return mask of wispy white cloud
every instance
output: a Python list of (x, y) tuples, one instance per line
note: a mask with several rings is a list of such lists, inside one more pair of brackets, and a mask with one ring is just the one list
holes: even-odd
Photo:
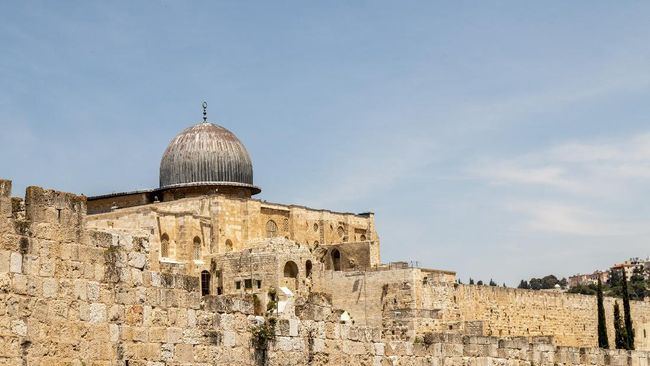
[(523, 215), (524, 229), (527, 230), (587, 236), (627, 236), (644, 234), (649, 232), (648, 225), (650, 221), (629, 221), (619, 218), (609, 216), (605, 213), (596, 212), (581, 206), (562, 203), (542, 201), (536, 202), (515, 201), (505, 204), (507, 208), (515, 213)]
[(640, 134), (601, 142), (571, 142), (510, 159), (486, 159), (472, 163), (467, 169), (469, 175), (497, 189), (504, 188), (499, 197), (507, 202), (502, 205), (504, 209), (523, 215), (524, 228), (530, 230), (583, 235), (635, 235), (650, 232), (650, 217), (643, 217), (643, 213), (636, 212), (639, 197), (647, 196), (650, 190), (650, 134)]

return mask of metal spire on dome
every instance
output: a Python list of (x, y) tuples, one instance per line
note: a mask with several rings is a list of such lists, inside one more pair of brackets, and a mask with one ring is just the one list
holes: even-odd
[(206, 123), (207, 123), (207, 102), (203, 101), (202, 105), (203, 109), (203, 122)]

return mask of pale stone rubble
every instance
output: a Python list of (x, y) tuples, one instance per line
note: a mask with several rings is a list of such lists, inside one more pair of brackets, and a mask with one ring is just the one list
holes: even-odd
[[(288, 239), (255, 242), (239, 251), (207, 253), (200, 264), (178, 258), (172, 261), (159, 259), (160, 233), (145, 226), (121, 228), (116, 212), (112, 213), (113, 228), (86, 216), (85, 197), (30, 186), (24, 200), (11, 199), (11, 181), (0, 181), (0, 365), (261, 365), (513, 365), (649, 365), (650, 355), (644, 351), (628, 352), (593, 348), (595, 310), (592, 298), (578, 295), (545, 294), (509, 289), (454, 285), (450, 272), (425, 270), (397, 265), (335, 271), (319, 260), (326, 251)], [(284, 310), (277, 315), (276, 336), (265, 351), (252, 347), (252, 330), (269, 319), (264, 313), (269, 288), (290, 287), (295, 295), (277, 294)], [(648, 349), (643, 333), (650, 314), (647, 303), (633, 303), (639, 349)], [(224, 294), (202, 296), (201, 273), (206, 269), (213, 275), (219, 270)], [(287, 261), (299, 262), (299, 276), (283, 274)], [(264, 282), (247, 290), (245, 280), (251, 277)], [(307, 261), (312, 261), (312, 276), (302, 275)], [(341, 322), (343, 313), (352, 315), (353, 322)], [(364, 249), (353, 253), (375, 255)], [(177, 226), (181, 232), (192, 223)], [(571, 343), (593, 347), (570, 347)], [(233, 288), (238, 279), (243, 288)]]

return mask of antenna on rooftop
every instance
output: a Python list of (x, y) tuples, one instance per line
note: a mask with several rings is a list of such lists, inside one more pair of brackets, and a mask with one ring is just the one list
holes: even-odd
[(207, 102), (203, 101), (202, 105), (203, 109), (203, 119), (204, 123), (207, 123)]

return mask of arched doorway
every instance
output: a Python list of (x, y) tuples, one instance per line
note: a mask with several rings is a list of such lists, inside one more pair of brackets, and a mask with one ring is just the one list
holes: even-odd
[(307, 260), (305, 264), (305, 275), (307, 278), (311, 278), (312, 270), (312, 266), (313, 268), (312, 262), (309, 260)]
[(285, 265), (283, 271), (284, 276), (283, 281), (286, 286), (291, 289), (297, 289), (298, 281), (297, 282), (298, 276), (298, 267), (296, 263), (292, 261), (285, 262)]
[(331, 256), (333, 269), (335, 271), (340, 271), (341, 269), (341, 255), (339, 250), (334, 248), (331, 252)]
[(210, 284), (211, 276), (209, 272), (205, 270), (201, 272), (201, 292), (202, 296), (210, 295)]

